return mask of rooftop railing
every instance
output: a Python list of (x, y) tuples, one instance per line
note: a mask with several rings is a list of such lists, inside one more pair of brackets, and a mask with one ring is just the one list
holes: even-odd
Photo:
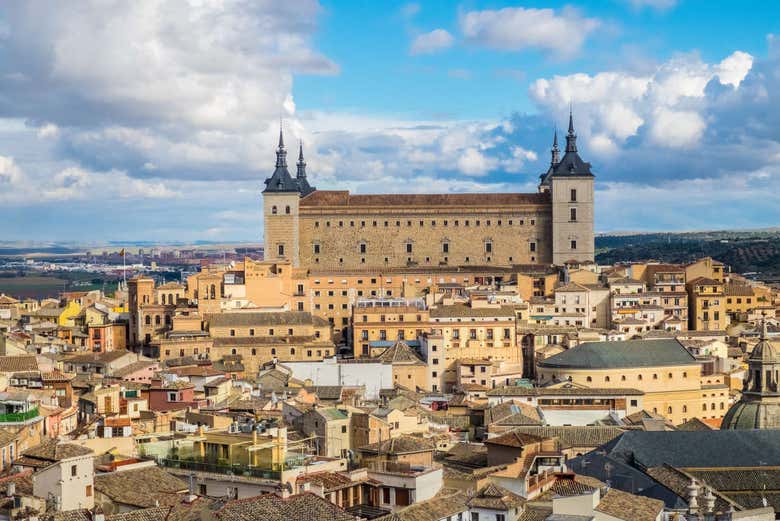
[(36, 417), (40, 414), (37, 407), (36, 407), (25, 412), (9, 413), (4, 414), (0, 414), (0, 423), (12, 423), (23, 422)]

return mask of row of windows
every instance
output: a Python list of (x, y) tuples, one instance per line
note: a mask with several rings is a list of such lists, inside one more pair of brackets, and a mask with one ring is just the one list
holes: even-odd
[[(377, 228), (380, 224), (384, 227), (389, 227), (393, 225), (396, 227), (402, 227), (402, 220), (390, 221), (379, 221), (373, 220), (370, 225)], [(462, 221), (457, 219), (452, 221), (452, 223), (448, 220), (441, 220), (442, 225), (446, 227), (452, 225), (457, 227), (462, 225), (466, 227), (471, 225), (472, 221), (468, 219)], [(474, 226), (492, 226), (494, 221), (490, 220), (484, 221), (477, 219), (473, 221)], [(510, 219), (506, 221), (507, 225), (512, 226), (516, 223), (521, 226), (526, 224), (526, 219), (523, 218), (518, 220)], [(367, 221), (348, 221), (348, 227), (355, 227), (357, 225), (362, 228), (367, 226)], [(527, 220), (530, 226), (536, 226), (536, 219), (532, 218)], [(405, 223), (406, 227), (412, 227), (414, 222), (408, 219)], [(495, 221), (496, 226), (502, 226), (505, 222), (500, 219)], [(437, 220), (430, 220), (430, 226), (437, 227)], [(337, 226), (341, 228), (345, 226), (345, 221), (338, 221)], [(425, 226), (425, 220), (419, 220), (419, 227)], [(325, 227), (331, 227), (331, 221), (325, 221)], [(315, 220), (314, 227), (320, 227), (320, 222)]]
[[(449, 263), (449, 256), (445, 256), (440, 260), (445, 264)], [(535, 244), (530, 242), (530, 251), (532, 252), (536, 251)], [(464, 263), (468, 264), (472, 261), (468, 255), (464, 259)], [(424, 260), (426, 264), (431, 262), (431, 257), (426, 256)], [(486, 247), (486, 253), (491, 253), (492, 249), (492, 245)], [(411, 256), (406, 259), (408, 263), (416, 262)], [(319, 264), (320, 260), (319, 257), (314, 257), (314, 264)], [(488, 255), (485, 259), (486, 262), (492, 262), (492, 257)], [(345, 259), (341, 256), (338, 260), (339, 264), (343, 264)], [(389, 257), (384, 257), (384, 263), (389, 264)], [(576, 241), (572, 241), (572, 249), (576, 249)], [(531, 263), (536, 261), (535, 255), (530, 257)], [(513, 257), (509, 256), (507, 260), (511, 264), (513, 261)], [(361, 264), (366, 264), (366, 259), (364, 256), (361, 260)], [(283, 247), (280, 246), (280, 256), (283, 256)], [(411, 251), (407, 251), (407, 253), (412, 253)]]
[[(488, 240), (484, 240), (484, 251), (487, 255), (493, 252), (492, 241)], [(366, 241), (361, 241), (358, 246), (358, 253), (364, 254), (368, 252), (368, 245)], [(410, 240), (405, 242), (406, 253), (410, 254), (413, 253), (413, 241)], [(450, 243), (445, 241), (441, 245), (442, 253), (450, 253)], [(316, 243), (313, 246), (313, 254), (321, 254), (322, 248), (320, 244)]]
[[(321, 356), (330, 357), (330, 350), (326, 349), (327, 350), (316, 350), (316, 356), (321, 357)], [(257, 356), (257, 348), (251, 348), (251, 356)], [(165, 349), (165, 357), (171, 357), (171, 349)], [(276, 357), (277, 353), (276, 348), (271, 348), (271, 355)], [(185, 356), (185, 349), (180, 349), (179, 354), (180, 358)], [(290, 348), (290, 355), (296, 355), (296, 348)], [(307, 350), (307, 356), (309, 357), (313, 356), (314, 350)], [(199, 348), (193, 348), (192, 352), (195, 355), (199, 354)], [(230, 350), (232, 355), (236, 355), (238, 350), (234, 348)], [(210, 353), (210, 348), (206, 347), (205, 350), (206, 353)]]
[[(604, 376), (604, 382), (610, 382), (611, 380), (610, 376)], [(637, 374), (637, 380), (642, 381), (643, 379), (643, 374)], [(653, 380), (658, 380), (659, 378), (658, 374), (653, 374), (652, 377)], [(620, 380), (625, 382), (627, 378), (626, 375), (621, 375)], [(591, 376), (587, 376), (586, 379), (587, 382), (592, 382), (593, 380)], [(672, 379), (674, 374), (670, 372), (667, 376), (668, 379)], [(683, 378), (687, 378), (687, 372), (683, 372), (682, 375)]]

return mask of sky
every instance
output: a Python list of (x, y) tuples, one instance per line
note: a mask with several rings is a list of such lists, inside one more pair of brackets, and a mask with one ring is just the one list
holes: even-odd
[(553, 129), (566, 127), (571, 106), (581, 155), (596, 173), (596, 230), (600, 232), (734, 229), (780, 227), (780, 3), (677, 0), (610, 0), (583, 2), (430, 1), (418, 2), (227, 0), (80, 0), (53, 3), (47, 0), (11, 0), (0, 3), (0, 241), (261, 241), (263, 180), (273, 172), (280, 119), (290, 150), (303, 143), (310, 183), (321, 189), (348, 189), (358, 193), (535, 191), (539, 174), (548, 168)]

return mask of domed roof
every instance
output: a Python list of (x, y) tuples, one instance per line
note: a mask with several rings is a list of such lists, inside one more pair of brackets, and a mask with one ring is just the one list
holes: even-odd
[(769, 362), (775, 362), (780, 363), (780, 358), (778, 351), (768, 339), (767, 324), (765, 320), (762, 325), (760, 340), (753, 349), (749, 358), (749, 361)]
[(721, 430), (731, 429), (736, 430), (763, 429), (780, 429), (780, 403), (776, 402), (756, 401), (739, 401), (732, 406), (723, 418), (721, 425)]

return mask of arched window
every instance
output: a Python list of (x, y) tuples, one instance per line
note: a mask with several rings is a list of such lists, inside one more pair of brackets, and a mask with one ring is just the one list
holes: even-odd
[(653, 374), (653, 379), (656, 380), (658, 379), (658, 375), (657, 374)]
[(591, 382), (592, 381), (592, 377), (588, 376), (587, 375), (586, 380), (587, 382)]
[(295, 348), (291, 348), (290, 350), (290, 354), (293, 355), (295, 355)]
[(271, 349), (271, 354), (274, 355), (276, 355), (276, 349), (274, 348)]
[(621, 381), (626, 381), (626, 377), (625, 375), (621, 375)]
[(682, 411), (683, 413), (687, 413), (687, 405), (683, 405), (682, 407)]
[(161, 323), (161, 319), (160, 315), (155, 315), (155, 325), (160, 325)]
[(667, 409), (667, 413), (670, 414), (672, 414), (672, 408), (670, 405)]
[(273, 205), (275, 206), (272, 206), (272, 210), (271, 211), (273, 215), (276, 215), (278, 213), (277, 206)]
[(236, 349), (234, 347), (232, 350), (231, 348), (231, 353), (232, 355), (236, 355), (237, 353)]
[(165, 323), (166, 325), (170, 325), (171, 323), (171, 319), (170, 315), (165, 315)]
[(252, 348), (251, 350), (251, 354), (254, 356), (256, 356), (257, 352), (256, 348)]
[(640, 382), (643, 378), (641, 374), (638, 375), (638, 380), (640, 380)]
[(285, 207), (285, 214), (290, 214), (291, 212), (291, 208), (289, 205)]
[(702, 405), (702, 409), (703, 411), (707, 411), (707, 407), (706, 403), (703, 403)]
[(216, 297), (216, 288), (214, 284), (213, 283), (210, 287), (210, 297), (211, 299), (215, 299)]
[(605, 376), (605, 382), (610, 382), (610, 378), (609, 376)]
[(151, 317), (150, 315), (146, 315), (145, 320), (145, 324), (147, 325), (151, 325)]

